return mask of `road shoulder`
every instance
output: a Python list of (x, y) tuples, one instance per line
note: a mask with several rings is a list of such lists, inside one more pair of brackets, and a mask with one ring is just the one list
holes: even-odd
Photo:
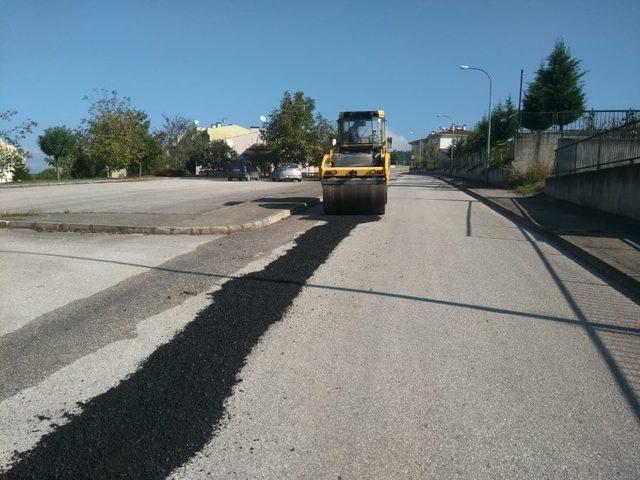
[(586, 263), (614, 280), (636, 295), (640, 294), (640, 224), (632, 220), (608, 215), (606, 219), (598, 212), (569, 204), (542, 195), (531, 197), (521, 196), (511, 190), (483, 186), (458, 179), (433, 175), (456, 187), (510, 219), (551, 239), (561, 247)]

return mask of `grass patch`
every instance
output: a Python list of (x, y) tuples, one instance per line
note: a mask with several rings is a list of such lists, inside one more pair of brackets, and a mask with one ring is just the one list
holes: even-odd
[(512, 186), (516, 192), (522, 195), (529, 196), (535, 195), (543, 193), (545, 181), (552, 173), (552, 167), (542, 162), (537, 162), (532, 165), (523, 173), (521, 173), (516, 171), (513, 179)]
[(543, 193), (544, 189), (544, 182), (540, 181), (542, 182), (529, 183), (521, 185), (515, 186), (515, 190), (518, 194), (526, 196), (530, 196), (537, 195)]
[(31, 210), (27, 210), (21, 211), (20, 210), (14, 211), (0, 211), (0, 218), (5, 219), (10, 218), (30, 216), (35, 215), (38, 213), (36, 210), (30, 209)]

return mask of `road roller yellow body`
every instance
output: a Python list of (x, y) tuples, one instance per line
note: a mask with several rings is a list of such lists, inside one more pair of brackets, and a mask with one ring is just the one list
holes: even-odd
[(333, 148), (324, 156), (321, 166), (321, 176), (324, 209), (326, 214), (384, 214), (387, 200), (387, 188), (390, 178), (390, 156), (391, 138), (386, 138), (385, 117), (383, 110), (365, 111), (341, 112), (338, 119), (337, 137), (333, 142)]

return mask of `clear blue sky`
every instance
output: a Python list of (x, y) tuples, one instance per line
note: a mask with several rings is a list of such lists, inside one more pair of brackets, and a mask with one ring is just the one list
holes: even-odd
[[(188, 0), (182, 1), (0, 0), (0, 109), (16, 108), (20, 119), (31, 118), (39, 123), (37, 132), (60, 123), (75, 128), (86, 114), (87, 103), (81, 98), (96, 88), (115, 89), (132, 99), (134, 105), (148, 112), (154, 126), (160, 126), (162, 113), (177, 114), (209, 124), (226, 116), (227, 121), (244, 125), (257, 124), (259, 115), (271, 112), (285, 89), (300, 89), (316, 100), (320, 113), (333, 120), (339, 110), (385, 108), (390, 128), (399, 136), (413, 139), (447, 123), (434, 116), (442, 112), (471, 127), (487, 109), (487, 80), (480, 72), (458, 70), (460, 64), (478, 65), (490, 71), (494, 79), (494, 99), (503, 99), (510, 94), (517, 100), (520, 67), (525, 69), (528, 81), (557, 38), (563, 37), (577, 57), (583, 59), (588, 107), (599, 109), (640, 108), (640, 4), (639, 0), (525, 1), (316, 1)], [(29, 164), (36, 171), (43, 167), (35, 136), (24, 141), (24, 146), (35, 153)]]

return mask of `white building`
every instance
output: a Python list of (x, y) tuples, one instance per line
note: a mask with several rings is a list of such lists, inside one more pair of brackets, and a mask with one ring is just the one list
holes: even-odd
[[(257, 146), (264, 146), (264, 143), (260, 137), (260, 127), (253, 127), (247, 128), (233, 124), (225, 125), (218, 122), (207, 128), (203, 127), (198, 127), (198, 131), (206, 131), (210, 141), (220, 140), (224, 140), (228, 146), (234, 149), (239, 156), (240, 156), (248, 150)], [(196, 165), (196, 174), (200, 175), (200, 167)]]
[(198, 127), (198, 131), (206, 131), (210, 141), (223, 140), (240, 155), (241, 155), (249, 148), (257, 144), (264, 144), (260, 138), (260, 131), (259, 127), (253, 127), (247, 128), (233, 124), (225, 125), (220, 123), (216, 123), (207, 128)]
[(467, 130), (465, 125), (453, 125), (451, 128), (431, 132), (427, 137), (415, 140), (409, 142), (412, 147), (412, 160), (424, 160), (430, 157), (430, 151), (433, 155), (432, 160), (439, 158), (445, 158), (449, 157), (449, 149), (453, 143), (457, 143), (463, 140), (471, 133)]

